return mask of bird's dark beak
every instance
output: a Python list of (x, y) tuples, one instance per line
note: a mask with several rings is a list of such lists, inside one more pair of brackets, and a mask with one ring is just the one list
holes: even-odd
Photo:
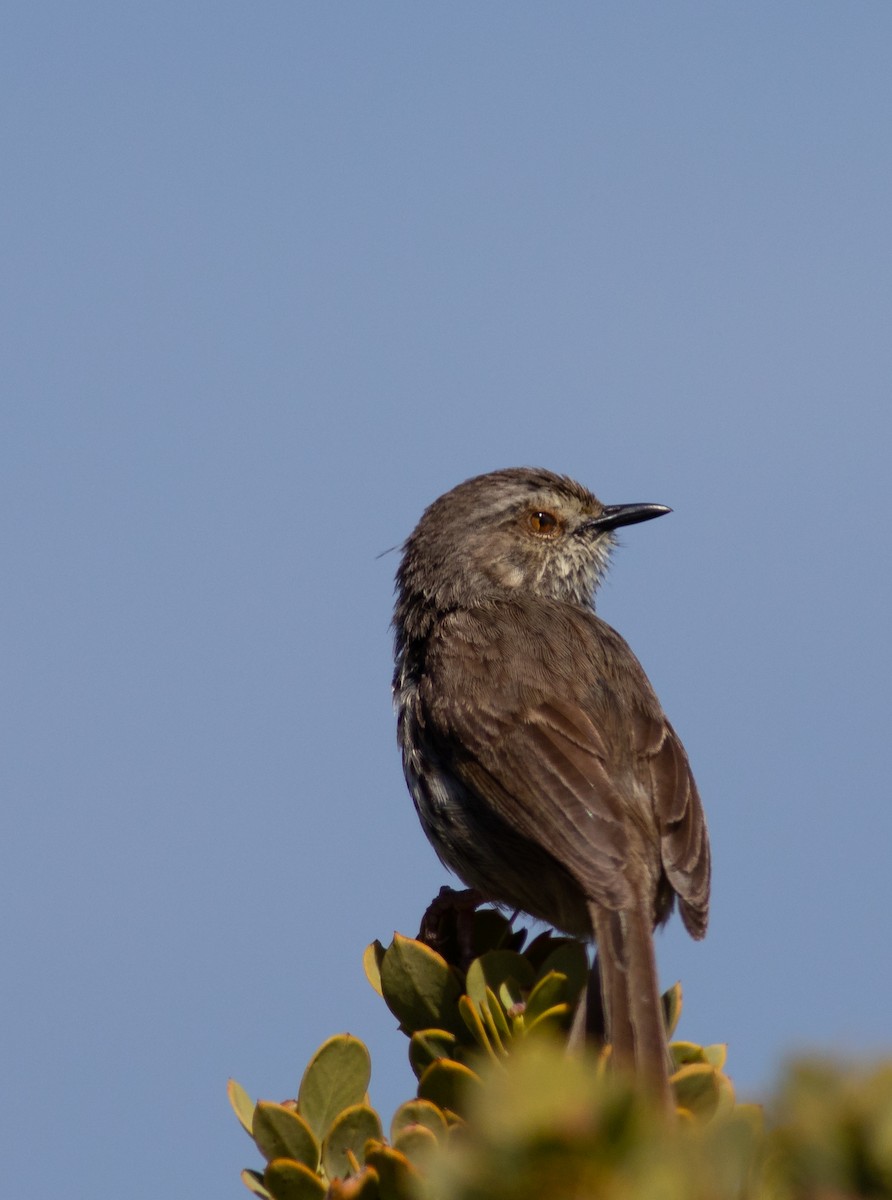
[(583, 523), (580, 529), (602, 532), (608, 531), (621, 526), (639, 523), (670, 513), (672, 508), (657, 504), (639, 503), (635, 504), (609, 505), (604, 507), (601, 514)]

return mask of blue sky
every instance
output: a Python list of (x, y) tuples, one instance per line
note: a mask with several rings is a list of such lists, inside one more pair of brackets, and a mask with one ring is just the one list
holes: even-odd
[(403, 1041), (360, 972), (365, 943), (409, 932), (446, 876), (425, 842), (400, 775), (389, 695), (393, 554), (430, 500), (465, 477), (500, 466), (536, 464), (576, 476), (606, 500), (668, 503), (672, 517), (627, 531), (598, 606), (641, 657), (693, 761), (712, 831), (715, 877), (711, 932), (695, 946), (675, 923), (658, 941), (662, 978), (685, 985), (684, 1037), (729, 1043), (729, 1069), (745, 1095), (764, 1095), (785, 1056), (806, 1046), (861, 1056), (889, 1050), (890, 667), (889, 452), (892, 429), (891, 8), (885, 3), (236, 4), (9, 3), (0, 18), (4, 387), (2, 461), (3, 897), (0, 1139), (6, 1177), (31, 1200), (114, 1184), (132, 1197), (242, 1194), (236, 1172), (257, 1157), (225, 1106), (227, 1075), (266, 1099), (292, 1095), (307, 1057), (328, 1034), (348, 1030), (372, 1046), (372, 1099), (388, 1115), (412, 1087)]

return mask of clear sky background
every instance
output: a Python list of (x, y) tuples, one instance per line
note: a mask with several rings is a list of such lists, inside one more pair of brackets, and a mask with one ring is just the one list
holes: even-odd
[(685, 985), (682, 1037), (729, 1043), (729, 1069), (745, 1096), (764, 1095), (787, 1054), (809, 1046), (861, 1056), (890, 1050), (890, 492), (892, 412), (892, 6), (885, 2), (245, 3), (6, 2), (0, 16), (2, 325), (2, 936), (0, 1153), (8, 1186), (29, 1200), (112, 1192), (132, 1198), (242, 1195), (237, 1170), (258, 1160), (225, 1104), (227, 1075), (266, 1099), (293, 1095), (305, 1061), (325, 1036), (348, 1029), (372, 1046), (372, 1100), (387, 1114), (413, 1091), (403, 1038), (361, 974), (361, 951), (372, 938), (414, 932), (425, 904), (447, 878), (421, 833), (400, 773), (390, 702), (393, 553), (430, 500), (465, 477), (503, 465), (540, 465), (576, 476), (608, 502), (653, 501), (673, 506), (670, 518), (626, 531), (598, 609), (635, 647), (688, 749), (711, 823), (715, 876), (711, 932), (695, 946), (675, 922), (658, 942), (663, 980)]

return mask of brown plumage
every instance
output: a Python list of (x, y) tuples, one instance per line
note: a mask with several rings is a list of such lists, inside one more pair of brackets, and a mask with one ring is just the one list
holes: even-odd
[(594, 937), (599, 949), (601, 1001), (616, 1062), (633, 1068), (668, 1102), (667, 1057), (651, 931), (669, 916), (676, 898), (687, 930), (697, 939), (705, 933), (709, 890), (709, 847), (702, 808), (686, 755), (641, 666), (623, 639), (593, 612), (593, 597), (613, 544), (612, 528), (661, 515), (669, 510), (652, 504), (606, 507), (574, 481), (542, 470), (512, 469), (470, 479), (432, 504), (407, 542), (397, 578), (395, 699), (405, 775), (423, 826), (443, 862), (483, 895), (578, 936)]

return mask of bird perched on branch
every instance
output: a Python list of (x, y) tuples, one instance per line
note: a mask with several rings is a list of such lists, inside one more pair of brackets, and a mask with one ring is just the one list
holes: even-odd
[(671, 510), (656, 504), (605, 505), (579, 483), (544, 470), (517, 467), (471, 478), (431, 503), (406, 543), (397, 576), (394, 694), (405, 776), (424, 830), (442, 861), (480, 895), (597, 943), (602, 1007), (615, 1063), (636, 1072), (649, 1088), (669, 1104), (668, 1061), (653, 943), (653, 929), (667, 919), (676, 901), (688, 932), (699, 939), (706, 931), (711, 859), (704, 815), (687, 756), (638, 661), (622, 637), (594, 613), (594, 596), (615, 542), (613, 530), (663, 515)]

